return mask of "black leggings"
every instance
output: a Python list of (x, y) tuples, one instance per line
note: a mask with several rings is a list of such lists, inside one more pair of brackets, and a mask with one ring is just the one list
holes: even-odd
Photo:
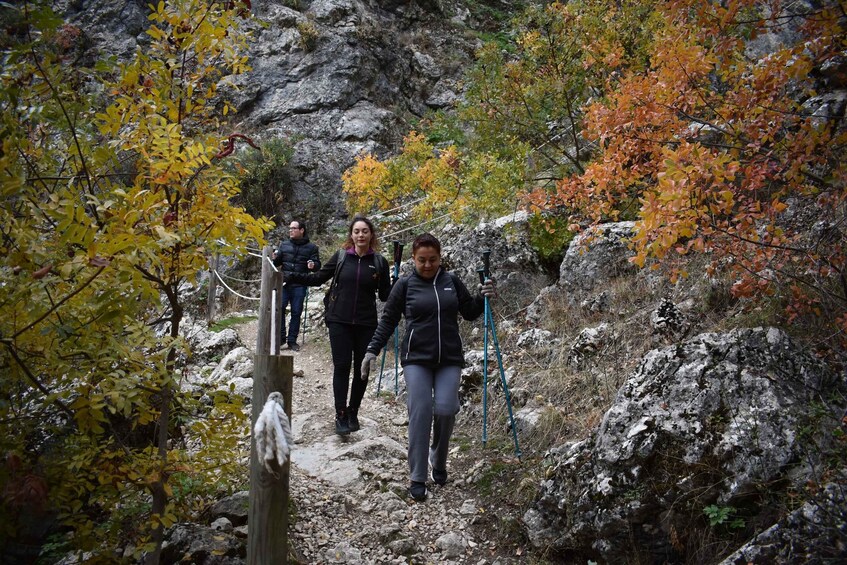
[[(333, 387), (335, 407), (336, 411), (343, 410), (348, 406), (354, 409), (358, 409), (365, 394), (368, 382), (361, 379), (361, 364), (376, 327), (348, 324), (333, 322), (327, 323), (334, 369), (333, 374)], [(350, 389), (350, 374), (351, 364), (353, 369), (353, 381), (349, 405), (347, 401), (348, 389)]]

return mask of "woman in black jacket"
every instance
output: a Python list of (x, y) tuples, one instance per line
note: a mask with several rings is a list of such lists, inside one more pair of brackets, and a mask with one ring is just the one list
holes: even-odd
[[(284, 272), (284, 278), (292, 282), (312, 286), (318, 286), (333, 278), (325, 303), (326, 307), (325, 320), (328, 330), (334, 368), (333, 375), (333, 385), (335, 409), (335, 427), (337, 435), (345, 435), (360, 429), (358, 417), (359, 409), (367, 387), (367, 377), (361, 378), (360, 365), (364, 357), (366, 348), (377, 326), (377, 313), (375, 295), (383, 302), (388, 298), (391, 288), (388, 264), (384, 257), (375, 251), (378, 247), (375, 229), (370, 219), (356, 216), (348, 227), (348, 237), (342, 248), (315, 273), (302, 273)], [(350, 387), (350, 371), (352, 365), (354, 372), (353, 383)]]
[(440, 486), (447, 482), (446, 465), (450, 438), (460, 406), (458, 393), (464, 357), (458, 325), (459, 314), (467, 320), (477, 319), (484, 311), (484, 296), (494, 296), (493, 280), (479, 286), (480, 294), (473, 296), (457, 276), (441, 268), (441, 245), (437, 238), (427, 233), (418, 236), (411, 246), (416, 271), (395, 284), (387, 301), (381, 318), (362, 362), (361, 375), (366, 379), (372, 364), (400, 321), (401, 316), (405, 316), (405, 333), (400, 352), (407, 389), (407, 405), (409, 416), (409, 436), (408, 457), (411, 481), (409, 493), (417, 501), (425, 500), (427, 495), (426, 485), (427, 471), (431, 467), (430, 479)]

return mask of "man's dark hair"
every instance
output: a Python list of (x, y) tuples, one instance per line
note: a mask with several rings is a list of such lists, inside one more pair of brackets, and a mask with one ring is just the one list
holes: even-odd
[(440, 242), (436, 237), (429, 233), (424, 233), (417, 236), (412, 243), (412, 254), (416, 253), (420, 247), (429, 247), (434, 248), (437, 253), (441, 254), (441, 246)]
[(291, 222), (297, 222), (298, 226), (302, 229), (303, 229), (303, 236), (305, 239), (308, 235), (308, 234), (305, 223), (302, 220), (298, 219), (292, 219)]

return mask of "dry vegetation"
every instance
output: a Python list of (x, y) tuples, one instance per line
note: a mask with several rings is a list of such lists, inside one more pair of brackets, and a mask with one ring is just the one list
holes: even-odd
[[(613, 402), (618, 389), (647, 352), (704, 332), (723, 331), (742, 326), (781, 325), (782, 311), (777, 300), (754, 304), (734, 299), (730, 292), (731, 281), (696, 274), (671, 284), (661, 272), (645, 269), (632, 276), (618, 278), (596, 288), (592, 294), (609, 293), (608, 307), (601, 312), (590, 312), (570, 303), (563, 294), (551, 294), (538, 325), (526, 323), (524, 313), (528, 298), (533, 298), (544, 285), (542, 277), (513, 294), (505, 293), (492, 305), (496, 312), (519, 312), (510, 319), (498, 319), (498, 335), (515, 410), (526, 404), (536, 404), (541, 414), (538, 423), (530, 433), (520, 433), (519, 438), (522, 457), (519, 465), (514, 456), (514, 447), (508, 427), (508, 415), (492, 349), (489, 357), (488, 452), (480, 451), (480, 457), (492, 461), (487, 479), (480, 484), (480, 494), (491, 507), (504, 509), (489, 525), (517, 543), (525, 543), (521, 529), (513, 526), (534, 501), (538, 485), (548, 472), (545, 452), (552, 447), (587, 438), (597, 427)], [(456, 441), (465, 443), (463, 449), (480, 449), (481, 405), (479, 386), (471, 390), (472, 401), (460, 415)], [(651, 315), (663, 298), (669, 298), (684, 311), (689, 327), (680, 335), (659, 335), (651, 327)], [(576, 362), (571, 355), (571, 347), (583, 329), (596, 327), (607, 323), (606, 338), (594, 353)], [(533, 327), (550, 331), (552, 338), (539, 348), (527, 349), (516, 346), (521, 332)], [(468, 348), (482, 348), (481, 331), (468, 336)], [(705, 273), (701, 258), (689, 266), (691, 273)], [(807, 332), (804, 337), (812, 348), (816, 340)], [(703, 540), (703, 551), (716, 540)], [(543, 556), (534, 556), (541, 563), (545, 563)]]

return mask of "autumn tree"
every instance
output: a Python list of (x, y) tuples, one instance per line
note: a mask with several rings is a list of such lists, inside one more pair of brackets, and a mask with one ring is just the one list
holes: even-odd
[(471, 157), (461, 156), (456, 146), (437, 148), (420, 133), (412, 132), (405, 138), (401, 154), (382, 162), (370, 154), (357, 157), (355, 166), (345, 172), (342, 179), (347, 198), (348, 209), (352, 212), (361, 211), (398, 210), (397, 204), (412, 200), (409, 213), (400, 217), (420, 221), (449, 215), (455, 220), (499, 213), (515, 202), (514, 186), (524, 183), (523, 171), (488, 154), (476, 154)]
[[(11, 33), (2, 38), (4, 62), (0, 100), (2, 138), (0, 190), (0, 344), (0, 423), (5, 464), (2, 468), (3, 535), (12, 540), (21, 512), (57, 511), (59, 520), (74, 531), (74, 544), (114, 563), (113, 547), (132, 545), (152, 563), (158, 562), (163, 530), (188, 509), (177, 494), (180, 477), (202, 484), (227, 483), (226, 468), (233, 465), (235, 439), (247, 426), (243, 412), (222, 396), (211, 414), (192, 413), (193, 400), (179, 390), (179, 360), (186, 347), (179, 333), (185, 307), (185, 290), (207, 266), (208, 255), (225, 243), (224, 253), (239, 253), (248, 242), (261, 242), (268, 224), (229, 204), (238, 191), (236, 179), (222, 168), (221, 159), (238, 136), (221, 136), (221, 119), (231, 108), (216, 102), (216, 84), (223, 74), (246, 71), (246, 3), (175, 0), (157, 3), (150, 17), (150, 44), (110, 75), (69, 66), (69, 56), (77, 46), (82, 31), (59, 20), (40, 2), (1, 7)], [(176, 431), (202, 439), (200, 451), (187, 451)], [(214, 456), (206, 463), (196, 456)]]
[(424, 220), (448, 213), (454, 220), (471, 219), (507, 213), (524, 206), (523, 197), (529, 189), (555, 191), (555, 182), (570, 175), (582, 173), (592, 154), (593, 142), (581, 134), (585, 102), (602, 94), (608, 75), (630, 66), (641, 68), (647, 63), (645, 47), (655, 25), (651, 4), (632, 0), (613, 3), (597, 0), (581, 0), (528, 8), (514, 19), (506, 39), (486, 43), (477, 54), (477, 62), (465, 78), (465, 96), (454, 112), (440, 112), (423, 121), (417, 131), (407, 136), (398, 156), (380, 161), (373, 155), (362, 155), (343, 177), (350, 210), (386, 209), (411, 200), (414, 219)]
[[(843, 87), (843, 57), (847, 19), (843, 3), (825, 2), (791, 5), (765, 0), (679, 0), (661, 3), (661, 24), (651, 48), (649, 69), (631, 69), (607, 82), (606, 95), (587, 107), (584, 136), (601, 145), (596, 159), (582, 173), (562, 180), (553, 193), (536, 191), (531, 200), (538, 210), (559, 205), (575, 211), (574, 222), (615, 220), (626, 210), (636, 210), (635, 261), (642, 266), (651, 258), (668, 262), (691, 252), (708, 253), (713, 266), (735, 273), (734, 294), (749, 297), (780, 293), (789, 299), (789, 321), (809, 311), (825, 316), (843, 333), (847, 328), (847, 285), (844, 242), (847, 163), (843, 111), (826, 92)], [(760, 51), (768, 43), (777, 46)]]
[[(466, 100), (451, 117), (439, 115), (408, 136), (399, 155), (382, 161), (371, 155), (362, 156), (343, 178), (351, 209), (386, 209), (407, 201), (419, 220), (447, 213), (457, 220), (513, 209), (516, 197), (546, 219), (546, 232), (556, 229), (551, 219), (571, 215), (570, 229), (577, 230), (592, 222), (637, 219), (636, 263), (669, 264), (691, 252), (706, 252), (718, 268), (734, 273), (736, 296), (785, 295), (789, 321), (807, 313), (831, 313), (844, 332), (847, 283), (844, 273), (844, 114), (835, 91), (843, 87), (844, 3), (829, 1), (789, 5), (769, 0), (630, 2), (609, 3), (586, 0), (531, 8), (517, 19), (511, 33), (514, 41), (486, 44), (467, 79)], [(671, 266), (672, 278), (685, 271)]]

